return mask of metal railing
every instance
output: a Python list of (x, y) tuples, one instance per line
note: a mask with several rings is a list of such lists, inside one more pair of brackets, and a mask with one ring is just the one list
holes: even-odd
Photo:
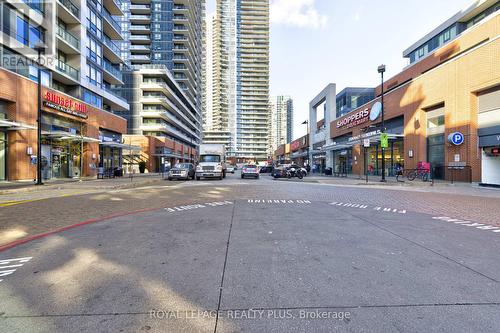
[(104, 66), (103, 66), (106, 71), (110, 73), (121, 81), (123, 81), (122, 76), (120, 69), (112, 65), (109, 61), (105, 60), (103, 62)]
[(121, 34), (121, 28), (120, 26), (112, 16), (110, 12), (105, 8), (103, 7), (101, 11), (102, 16)]
[(61, 72), (78, 81), (79, 79), (79, 71), (73, 67), (59, 60), (58, 60), (56, 65), (56, 69)]
[(120, 49), (110, 38), (103, 34), (102, 37), (102, 39), (105, 45), (109, 47), (115, 54), (119, 56), (120, 54)]
[(70, 45), (79, 50), (80, 48), (79, 40), (74, 36), (66, 30), (60, 26), (58, 26), (57, 29), (57, 35), (70, 44)]
[(80, 18), (79, 13), (79, 8), (75, 5), (69, 0), (58, 0), (62, 5), (70, 11), (73, 15), (79, 19)]

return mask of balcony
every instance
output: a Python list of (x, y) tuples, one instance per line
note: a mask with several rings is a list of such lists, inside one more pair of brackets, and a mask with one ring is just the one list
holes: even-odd
[(57, 14), (60, 19), (64, 22), (70, 24), (80, 24), (80, 12), (78, 7), (69, 0), (58, 0), (57, 3), (58, 9)]
[(67, 54), (80, 54), (80, 44), (78, 39), (66, 30), (61, 27), (62, 26), (57, 26), (57, 30), (56, 33), (59, 38), (60, 42), (61, 40), (63, 42), (59, 43), (58, 48)]
[(135, 55), (130, 55), (129, 60), (135, 63), (149, 63), (151, 60), (149, 55), (137, 55), (133, 54)]
[(112, 15), (119, 16), (123, 16), (123, 12), (121, 11), (121, 7), (122, 3), (121, 0), (104, 0), (103, 3), (104, 8), (106, 8), (109, 12)]
[(131, 4), (130, 7), (130, 12), (133, 14), (147, 14), (151, 13), (151, 7), (150, 5), (142, 4)]
[[(62, 61), (58, 60), (55, 67), (56, 71), (60, 73), (65, 75), (66, 77), (71, 79), (74, 81), (79, 82), (79, 71), (73, 67)], [(71, 82), (71, 81), (67, 83), (73, 84), (76, 82)]]
[(133, 33), (140, 33), (145, 34), (150, 33), (150, 26), (148, 25), (130, 25), (130, 32)]
[(173, 17), (173, 21), (176, 22), (185, 22), (187, 21), (187, 17), (184, 15), (175, 15), (174, 13)]
[(110, 38), (104, 35), (102, 37), (102, 41), (104, 46), (103, 51), (104, 56), (112, 63), (118, 63), (122, 62), (122, 60), (120, 56), (120, 50), (118, 46), (113, 42), (112, 42)]
[(148, 53), (148, 55), (151, 51), (150, 47), (146, 45), (130, 45), (130, 51), (131, 51), (135, 53)]
[(103, 67), (105, 70), (104, 75), (104, 79), (109, 82), (113, 84), (123, 84), (123, 79), (122, 74), (119, 67), (112, 64), (109, 61), (105, 60), (103, 62)]
[(120, 40), (122, 39), (120, 26), (112, 16), (109, 11), (105, 8), (102, 8), (101, 14), (104, 19), (103, 22), (103, 29), (106, 34), (107, 35), (112, 39), (116, 40)]
[(130, 15), (130, 21), (133, 23), (145, 24), (149, 24), (151, 20), (151, 19), (150, 15)]
[(130, 39), (129, 37), (130, 42), (134, 43), (135, 44), (148, 44), (152, 41), (151, 40), (149, 35), (130, 35)]

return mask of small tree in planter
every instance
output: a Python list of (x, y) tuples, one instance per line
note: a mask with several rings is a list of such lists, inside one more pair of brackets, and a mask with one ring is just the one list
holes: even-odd
[(146, 162), (144, 161), (140, 161), (139, 164), (139, 170), (141, 174), (145, 173), (146, 166)]

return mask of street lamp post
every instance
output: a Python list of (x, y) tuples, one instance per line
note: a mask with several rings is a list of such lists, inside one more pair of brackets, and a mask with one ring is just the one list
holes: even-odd
[(38, 56), (37, 81), (38, 86), (37, 115), (37, 178), (36, 185), (43, 185), (42, 178), (42, 162), (41, 143), (42, 129), (41, 125), (42, 121), (41, 102), (42, 97), (41, 96), (41, 52), (45, 49), (45, 45), (41, 42), (35, 44), (34, 48), (37, 52)]
[[(385, 127), (384, 106), (384, 73), (386, 70), (386, 66), (381, 64), (378, 68), (378, 73), (382, 74), (381, 75), (381, 102), (382, 108), (381, 106), (382, 127), (381, 132), (385, 134)], [(382, 151), (382, 175), (381, 182), (386, 182), (385, 173), (385, 148), (381, 147)], [(381, 145), (382, 146), (382, 142)]]
[[(307, 139), (309, 143), (310, 138), (309, 137), (309, 120), (306, 120), (301, 124), (306, 125), (307, 135)], [(308, 154), (307, 156), (309, 160), (309, 144), (307, 147), (307, 154)], [(311, 163), (310, 159), (308, 162), (308, 165), (312, 164)]]

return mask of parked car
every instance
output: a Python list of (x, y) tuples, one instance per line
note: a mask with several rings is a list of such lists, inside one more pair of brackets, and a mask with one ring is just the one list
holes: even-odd
[(193, 164), (189, 163), (180, 163), (175, 166), (175, 167), (170, 169), (168, 173), (168, 180), (172, 181), (174, 179), (183, 179), (187, 180), (196, 178), (195, 177), (195, 168)]
[(228, 173), (230, 173), (234, 174), (235, 172), (235, 167), (230, 165), (231, 166), (227, 166), (227, 169), (226, 169)]
[(241, 176), (242, 179), (246, 177), (253, 177), (257, 179), (259, 178), (259, 168), (257, 165), (251, 164), (247, 164), (242, 167)]

